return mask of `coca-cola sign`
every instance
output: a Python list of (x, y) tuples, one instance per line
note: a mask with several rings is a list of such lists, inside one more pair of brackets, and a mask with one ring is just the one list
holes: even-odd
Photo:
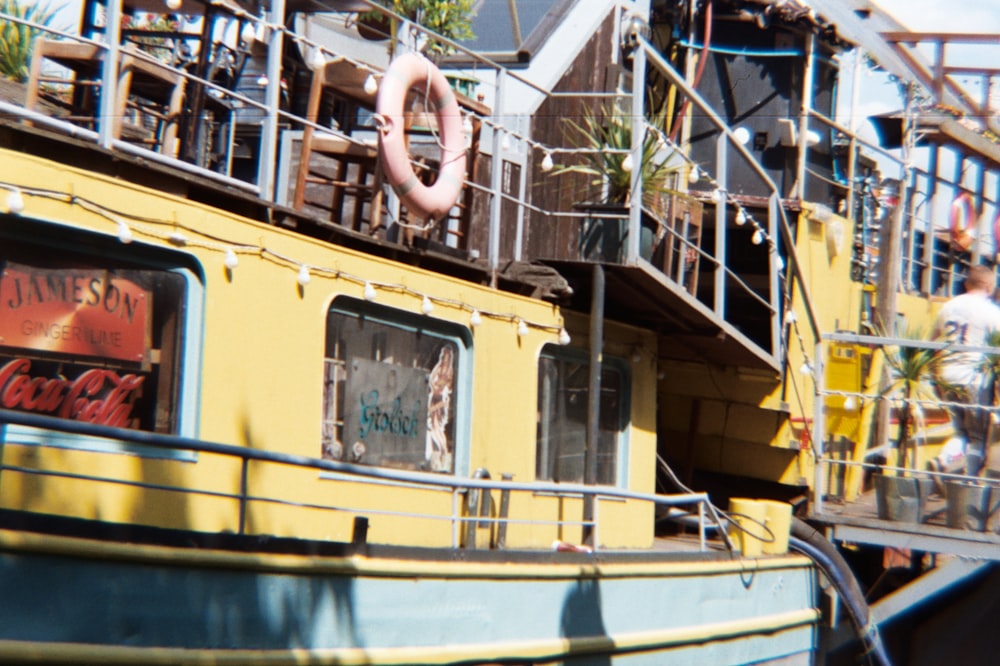
[(141, 286), (130, 280), (103, 269), (54, 269), (7, 262), (0, 274), (0, 345), (10, 347), (139, 363), (144, 360), (150, 308), (149, 297)]
[(0, 358), (0, 404), (3, 408), (36, 413), (115, 427), (132, 428), (139, 427), (138, 419), (133, 413), (136, 401), (140, 395), (145, 377), (134, 374), (120, 374), (114, 370), (102, 368), (81, 368), (76, 376), (66, 377), (55, 367), (48, 371), (41, 369), (54, 364), (38, 363), (41, 368), (33, 367), (33, 360), (22, 358), (9, 359)]

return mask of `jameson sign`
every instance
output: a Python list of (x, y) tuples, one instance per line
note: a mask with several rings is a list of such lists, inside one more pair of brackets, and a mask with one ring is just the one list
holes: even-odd
[(428, 380), (428, 374), (425, 370), (358, 358), (350, 360), (345, 389), (344, 444), (361, 463), (413, 468), (422, 467), (425, 462)]
[(30, 359), (0, 357), (0, 406), (7, 409), (36, 413), (115, 427), (132, 428), (139, 426), (133, 413), (135, 402), (140, 395), (145, 377), (134, 374), (120, 374), (114, 370), (102, 368), (78, 368), (61, 364), (34, 361)]
[(101, 269), (52, 269), (7, 262), (0, 274), (0, 345), (42, 351), (119, 360), (137, 363), (144, 359), (149, 303), (146, 291), (136, 283)]

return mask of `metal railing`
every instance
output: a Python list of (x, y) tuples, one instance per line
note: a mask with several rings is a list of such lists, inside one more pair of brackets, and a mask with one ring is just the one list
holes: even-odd
[[(814, 372), (816, 380), (814, 415), (810, 437), (815, 458), (813, 512), (823, 514), (825, 502), (831, 500), (842, 502), (863, 489), (859, 481), (854, 488), (849, 488), (845, 475), (850, 469), (862, 473), (886, 472), (931, 479), (942, 485), (950, 481), (961, 481), (1000, 486), (1000, 479), (969, 476), (956, 470), (895, 465), (890, 462), (890, 454), (898, 451), (900, 433), (894, 432), (889, 418), (880, 426), (876, 423), (880, 406), (898, 414), (901, 408), (908, 408), (914, 420), (910, 446), (917, 448), (926, 444), (932, 429), (925, 417), (929, 411), (941, 414), (941, 438), (952, 432), (947, 410), (951, 407), (969, 407), (969, 403), (952, 401), (937, 396), (930, 368), (920, 378), (926, 389), (926, 393), (905, 398), (896, 391), (887, 392), (879, 389), (877, 378), (872, 374), (874, 388), (864, 389), (867, 377), (862, 377), (862, 390), (844, 390), (826, 387), (826, 373), (831, 345), (848, 345), (870, 349), (872, 354), (885, 347), (905, 347), (941, 353), (970, 352), (1000, 356), (1000, 348), (951, 344), (942, 342), (883, 336), (872, 336), (849, 333), (823, 334), (816, 347)], [(829, 435), (829, 423), (836, 415), (857, 421), (858, 441), (852, 441), (849, 452), (841, 451)], [(990, 414), (994, 422), (1000, 413), (1000, 404), (977, 406)], [(880, 434), (881, 442), (865, 432), (866, 428)]]
[[(0, 475), (10, 472), (41, 477), (126, 486), (146, 491), (165, 491), (234, 501), (237, 505), (238, 534), (246, 534), (248, 509), (251, 504), (262, 503), (313, 510), (352, 513), (356, 518), (371, 515), (401, 516), (451, 523), (451, 548), (474, 547), (467, 539), (479, 527), (497, 527), (496, 547), (505, 546), (507, 528), (512, 525), (552, 526), (556, 528), (591, 527), (596, 551), (600, 523), (598, 507), (601, 501), (619, 502), (630, 500), (667, 508), (675, 514), (696, 515), (700, 550), (707, 550), (707, 532), (713, 529), (725, 534), (724, 521), (705, 493), (687, 493), (667, 495), (633, 492), (626, 489), (570, 483), (534, 482), (515, 482), (506, 474), (500, 480), (490, 478), (486, 470), (479, 470), (470, 478), (359, 465), (200, 440), (192, 438), (116, 428), (29, 413), (0, 409)], [(101, 438), (156, 449), (218, 455), (240, 462), (239, 492), (171, 484), (8, 464), (4, 461), (8, 426), (20, 426), (42, 430), (41, 444), (21, 444), (25, 446), (44, 446), (44, 432), (70, 433), (82, 437)], [(285, 466), (314, 471), (323, 478), (397, 489), (412, 488), (451, 494), (451, 512), (436, 514), (409, 511), (404, 508), (383, 510), (347, 505), (306, 503), (283, 497), (278, 487), (273, 494), (252, 494), (248, 483), (250, 466), (259, 464)], [(513, 493), (569, 499), (593, 498), (595, 507), (593, 520), (567, 518), (556, 520), (512, 517), (504, 514)], [(500, 495), (497, 514), (491, 510), (493, 491)]]

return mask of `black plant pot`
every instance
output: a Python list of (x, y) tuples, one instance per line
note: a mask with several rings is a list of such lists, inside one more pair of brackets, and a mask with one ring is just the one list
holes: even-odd
[(878, 517), (885, 520), (914, 523), (919, 523), (923, 521), (925, 504), (927, 498), (933, 490), (933, 480), (926, 478), (920, 478), (882, 475), (877, 473), (873, 478), (875, 488)]
[(947, 510), (947, 524), (949, 528), (977, 531), (994, 531), (1000, 518), (1000, 486), (954, 480), (946, 483)]

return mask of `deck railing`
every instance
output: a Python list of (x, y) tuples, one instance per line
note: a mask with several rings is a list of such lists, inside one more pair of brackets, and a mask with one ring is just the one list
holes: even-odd
[[(495, 547), (504, 548), (507, 528), (511, 525), (537, 525), (590, 530), (593, 544), (600, 544), (600, 502), (646, 501), (674, 518), (686, 515), (695, 518), (700, 550), (707, 550), (708, 531), (715, 531), (729, 545), (726, 526), (706, 493), (655, 494), (641, 493), (619, 488), (569, 483), (540, 482), (515, 482), (507, 475), (495, 480), (484, 470), (477, 470), (470, 478), (358, 465), (163, 434), (122, 429), (28, 413), (0, 409), (0, 478), (12, 474), (127, 486), (144, 491), (167, 491), (188, 497), (201, 496), (234, 501), (237, 513), (234, 519), (239, 534), (247, 534), (247, 516), (250, 505), (257, 503), (331, 512), (347, 512), (362, 520), (371, 515), (388, 515), (451, 523), (451, 548), (475, 548), (474, 529), (479, 526), (496, 530)], [(239, 461), (241, 470), (239, 492), (191, 487), (175, 484), (9, 464), (4, 460), (10, 445), (10, 427), (29, 429), (37, 435), (32, 444), (17, 443), (22, 446), (48, 446), (46, 434), (67, 433), (80, 437), (97, 438), (173, 453), (210, 454)], [(344, 504), (314, 504), (290, 499), (291, 489), (274, 488), (274, 493), (254, 494), (249, 489), (249, 470), (252, 465), (274, 465), (314, 471), (323, 478), (391, 488), (417, 488), (451, 495), (451, 513), (432, 514), (410, 511), (405, 508), (381, 510)], [(504, 515), (511, 496), (516, 493), (576, 500), (593, 497), (594, 509), (592, 520), (569, 518), (550, 520)], [(492, 502), (497, 502), (498, 510), (491, 510)]]
[[(876, 359), (886, 347), (920, 349), (935, 352), (974, 352), (993, 355), (1000, 354), (999, 348), (960, 345), (895, 337), (835, 333), (824, 334), (816, 349), (816, 361), (812, 369), (816, 384), (814, 414), (809, 440), (815, 460), (813, 513), (824, 514), (827, 501), (842, 504), (871, 491), (871, 475), (878, 473), (928, 479), (939, 489), (954, 481), (1000, 487), (1000, 479), (989, 470), (990, 457), (983, 477), (965, 475), (963, 463), (937, 470), (929, 468), (926, 463), (937, 456), (944, 442), (954, 434), (948, 415), (949, 407), (969, 405), (939, 397), (930, 367), (919, 375), (924, 391), (905, 400), (899, 391), (886, 391), (883, 387), (891, 384), (892, 379), (883, 379), (890, 371)], [(913, 454), (903, 466), (894, 463), (898, 454), (900, 416), (904, 408), (909, 408), (911, 419), (909, 441)], [(852, 375), (860, 379), (860, 387), (830, 386), (833, 375), (841, 380)], [(994, 423), (1000, 413), (1000, 403), (981, 407), (991, 413)], [(856, 365), (848, 372), (843, 366), (844, 362)], [(848, 350), (843, 354), (832, 353), (833, 349)], [(831, 371), (833, 364), (842, 364), (838, 369)], [(991, 437), (987, 434), (987, 455)], [(990, 433), (996, 432), (996, 425), (991, 425)]]

